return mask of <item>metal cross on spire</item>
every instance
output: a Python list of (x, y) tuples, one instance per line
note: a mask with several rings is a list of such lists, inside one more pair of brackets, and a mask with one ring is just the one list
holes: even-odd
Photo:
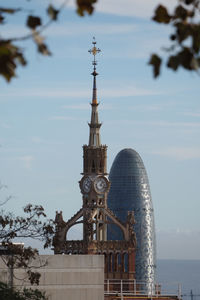
[(100, 49), (96, 47), (96, 41), (94, 36), (93, 39), (93, 43), (92, 41), (93, 47), (93, 48), (87, 51), (91, 54), (93, 54), (94, 59), (92, 63), (93, 63), (94, 69), (94, 73), (96, 70), (96, 64), (97, 66), (96, 55), (100, 52), (102, 51)]

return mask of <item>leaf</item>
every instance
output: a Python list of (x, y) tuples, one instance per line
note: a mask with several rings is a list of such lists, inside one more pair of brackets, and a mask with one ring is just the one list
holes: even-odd
[(191, 31), (192, 31), (191, 25), (186, 23), (186, 24), (182, 22), (179, 22), (174, 25), (176, 28), (176, 33), (177, 41), (178, 39), (179, 43), (181, 43), (191, 35)]
[(47, 9), (47, 12), (49, 16), (52, 20), (57, 20), (58, 15), (59, 11), (60, 10), (57, 10), (50, 4)]
[(154, 15), (153, 20), (159, 23), (163, 23), (168, 24), (170, 22), (171, 18), (171, 16), (169, 15), (167, 10), (166, 7), (165, 7), (161, 5), (160, 5), (156, 8), (155, 13), (155, 17)]
[(190, 11), (186, 10), (182, 5), (178, 5), (175, 10), (175, 18), (179, 18), (184, 21), (185, 20), (186, 20), (189, 15), (190, 17)]
[(37, 45), (38, 52), (39, 52), (44, 55), (51, 55), (51, 53), (48, 49), (47, 45), (44, 42), (45, 38), (39, 34), (36, 30), (33, 30), (33, 39)]
[(15, 70), (16, 70), (18, 64), (25, 66), (26, 65), (26, 61), (20, 49), (12, 44), (12, 43), (8, 41), (6, 42), (0, 42), (0, 75), (1, 75), (9, 82), (12, 78), (16, 76)]
[(39, 17), (35, 17), (30, 15), (31, 16), (28, 16), (27, 22), (26, 24), (29, 28), (34, 29), (38, 26), (40, 26), (42, 23), (40, 18)]
[(46, 44), (42, 43), (40, 44), (38, 44), (38, 52), (39, 52), (44, 55), (49, 55), (47, 56), (51, 55), (51, 53), (48, 48)]
[(189, 5), (196, 2), (196, 0), (180, 0), (187, 5)]
[(194, 24), (192, 27), (192, 47), (193, 49), (197, 54), (200, 50), (200, 26), (199, 24), (197, 25)]
[(33, 33), (33, 37), (34, 41), (38, 44), (42, 44), (45, 39), (44, 37), (40, 35), (37, 31), (34, 30)]
[(200, 64), (199, 60), (193, 57), (191, 61), (191, 68), (194, 70), (198, 70), (200, 68)]
[(0, 12), (0, 24), (3, 24), (4, 22), (4, 18), (2, 14)]
[(0, 13), (4, 13), (13, 14), (19, 11), (21, 11), (21, 9), (19, 8), (15, 9), (9, 8), (4, 8), (0, 7)]
[(84, 15), (86, 11), (90, 16), (93, 13), (94, 9), (94, 4), (98, 1), (96, 0), (76, 0), (77, 10), (77, 14), (80, 16), (84, 16)]
[(175, 72), (179, 66), (180, 62), (178, 57), (176, 56), (170, 56), (167, 63), (167, 67), (173, 69)]
[(180, 65), (184, 68), (188, 70), (194, 70), (194, 66), (193, 61), (194, 57), (193, 54), (192, 54), (190, 49), (186, 47), (184, 47), (183, 50), (180, 51), (177, 55), (177, 56), (179, 60), (179, 65)]
[(160, 57), (156, 54), (152, 54), (150, 60), (148, 64), (153, 66), (153, 71), (155, 79), (160, 73), (160, 68), (162, 61)]

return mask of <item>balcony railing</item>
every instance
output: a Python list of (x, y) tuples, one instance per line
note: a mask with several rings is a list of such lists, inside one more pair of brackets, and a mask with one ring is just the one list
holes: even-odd
[(107, 295), (115, 295), (121, 296), (122, 299), (124, 295), (125, 296), (146, 296), (156, 298), (166, 298), (168, 297), (176, 299), (181, 299), (181, 286), (180, 284), (176, 284), (168, 286), (163, 284), (163, 285), (156, 283), (157, 284), (150, 282), (145, 282), (127, 279), (106, 279), (104, 282), (104, 294)]

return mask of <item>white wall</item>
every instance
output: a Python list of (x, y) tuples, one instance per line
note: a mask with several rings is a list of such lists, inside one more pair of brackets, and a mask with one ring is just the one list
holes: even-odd
[[(99, 255), (40, 255), (38, 260), (33, 262), (34, 266), (44, 265), (37, 270), (41, 273), (40, 284), (37, 288), (45, 291), (50, 300), (100, 300), (104, 300), (104, 257)], [(4, 263), (0, 259), (0, 280), (9, 282), (9, 272)], [(15, 277), (24, 278), (24, 270), (20, 269), (16, 269), (14, 271)], [(20, 280), (14, 279), (14, 286), (18, 287), (22, 285), (22, 281)], [(27, 287), (32, 287), (29, 282), (25, 281), (24, 284)]]

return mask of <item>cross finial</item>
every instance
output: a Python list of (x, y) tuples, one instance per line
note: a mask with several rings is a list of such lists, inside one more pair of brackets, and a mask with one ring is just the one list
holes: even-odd
[(101, 50), (100, 49), (96, 47), (96, 42), (95, 37), (93, 37), (93, 41), (92, 42), (93, 46), (92, 49), (88, 50), (88, 51), (91, 55), (92, 53), (94, 58), (93, 62), (94, 70), (96, 69), (95, 66), (97, 65), (96, 56), (100, 51), (101, 53)]

